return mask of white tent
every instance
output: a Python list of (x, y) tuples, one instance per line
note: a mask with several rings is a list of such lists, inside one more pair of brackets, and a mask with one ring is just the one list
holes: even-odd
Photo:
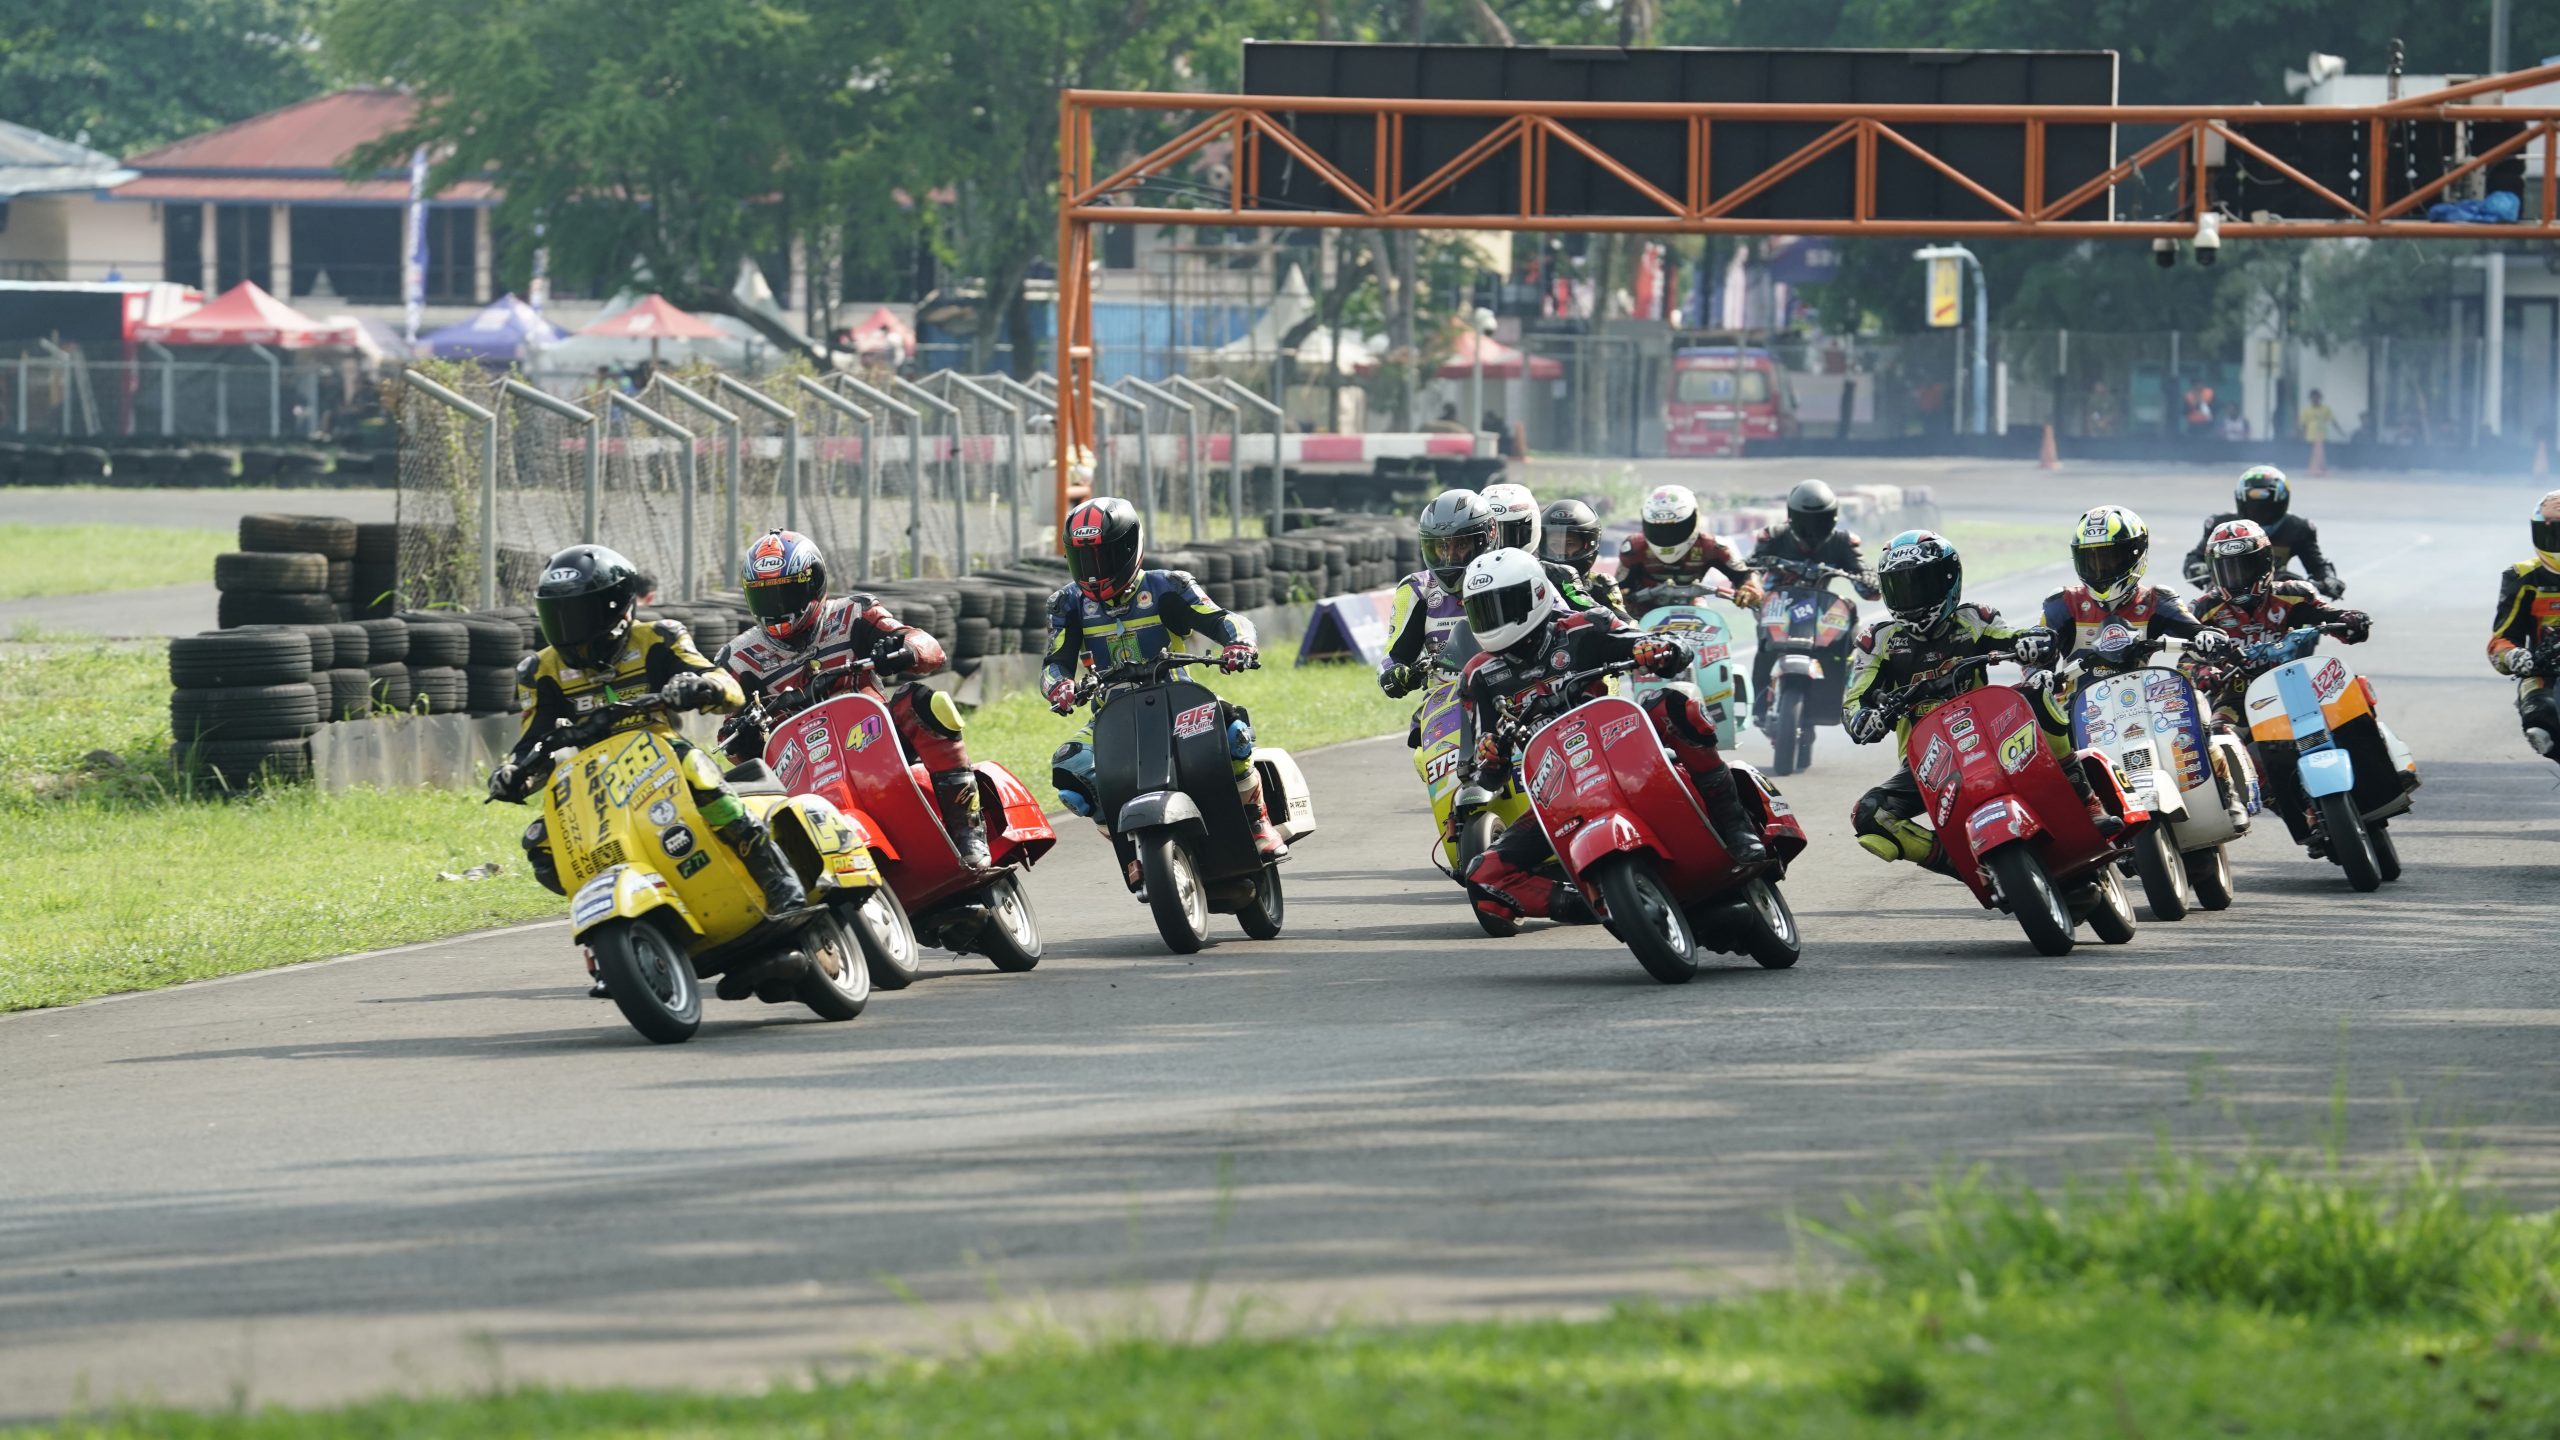
[[(701, 360), (725, 368), (746, 369), (751, 357), (768, 358), (774, 353), (774, 344), (745, 321), (727, 315), (705, 314), (694, 316), (723, 332), (719, 340), (661, 339), (655, 342), (655, 358), (669, 365)], [(585, 373), (603, 365), (622, 370), (653, 360), (653, 341), (648, 337), (576, 334), (541, 351), (539, 367), (547, 373)], [(631, 309), (647, 296), (627, 290), (619, 294), (598, 313), (598, 322)]]
[(1217, 348), (1213, 353), (1220, 358), (1241, 359), (1266, 358), (1278, 352), (1282, 338), (1313, 311), (1312, 296), (1301, 269), (1293, 264), (1287, 270), (1279, 292), (1243, 335)]

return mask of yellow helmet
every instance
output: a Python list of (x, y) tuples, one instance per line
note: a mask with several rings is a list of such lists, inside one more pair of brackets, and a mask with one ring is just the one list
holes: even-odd
[(2139, 516), (2126, 507), (2106, 505), (2085, 512), (2075, 524), (2070, 550), (2076, 574), (2101, 604), (2111, 606), (2132, 597), (2142, 586), (2150, 543), (2148, 528)]

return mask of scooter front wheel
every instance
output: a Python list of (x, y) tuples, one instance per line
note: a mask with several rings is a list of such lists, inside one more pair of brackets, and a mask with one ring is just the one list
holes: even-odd
[(2378, 873), (2385, 883), (2401, 879), (2402, 867), (2395, 842), (2388, 832), (2388, 822), (2373, 823), (2367, 827), (2371, 845), (2376, 858)]
[(2225, 910), (2232, 904), (2235, 894), (2231, 867), (2226, 846), (2217, 845), (2209, 850), (2190, 853), (2185, 858), (2187, 873), (2199, 907), (2207, 911)]
[(2069, 909), (2037, 855), (2023, 844), (2010, 844), (1992, 854), (1988, 865), (1999, 883), (2000, 894), (2032, 945), (2041, 954), (2055, 958), (2070, 953), (2075, 943), (2075, 924)]
[(1637, 853), (1610, 858), (1602, 867), (1596, 879), (1615, 931), (1649, 973), (1664, 984), (1685, 984), (1697, 974), (1696, 943), (1687, 918), (1649, 858)]
[(1777, 969), (1791, 968), (1802, 956), (1802, 942), (1792, 911), (1777, 885), (1765, 877), (1750, 880), (1742, 892), (1743, 909), (1747, 915), (1744, 948), (1762, 968)]
[(2331, 856), (2342, 868), (2351, 887), (2358, 892), (2371, 892), (2379, 887), (2383, 878), (2372, 836), (2361, 816), (2350, 793), (2342, 792), (2321, 797), (2318, 803), (2323, 822), (2328, 832)]
[(884, 887), (876, 887), (866, 893), (860, 905), (852, 907), (846, 923), (856, 937), (871, 983), (881, 990), (893, 991), (905, 989), (921, 974), (921, 952), (909, 917), (894, 893)]
[(982, 897), (989, 910), (989, 919), (977, 942), (1000, 972), (1025, 973), (1039, 965), (1045, 947), (1019, 873), (1003, 876), (988, 886)]
[(2151, 915), (2154, 920), (2172, 922), (2184, 919), (2190, 908), (2190, 893), (2184, 865), (2165, 825), (2156, 819), (2146, 824), (2135, 842), (2133, 859)]
[(597, 976), (627, 1021), (644, 1037), (659, 1044), (680, 1043), (692, 1037), (700, 1026), (702, 1006), (701, 986), (688, 956), (651, 920), (636, 918), (611, 921), (589, 932), (585, 942), (595, 957)]
[(1205, 943), (1208, 919), (1207, 897), (1191, 850), (1179, 836), (1157, 831), (1140, 841), (1141, 866), (1150, 905), (1160, 933), (1168, 947), (1176, 954), (1195, 954)]
[[(831, 910), (812, 919), (801, 935), (801, 947), (810, 959), (810, 971), (800, 982), (797, 994), (801, 1002), (824, 1020), (841, 1022), (859, 1017), (866, 1007), (875, 981), (856, 923), (848, 923), (842, 912)], [(897, 903), (883, 891), (874, 891), (862, 908), (867, 911), (879, 905), (885, 897), (889, 906)]]

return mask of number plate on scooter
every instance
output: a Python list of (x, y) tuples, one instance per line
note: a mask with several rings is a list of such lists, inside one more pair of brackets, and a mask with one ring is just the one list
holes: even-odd
[(1206, 734), (1214, 727), (1216, 716), (1216, 705), (1210, 702), (1178, 713), (1174, 719), (1173, 732), (1177, 737), (1188, 738)]

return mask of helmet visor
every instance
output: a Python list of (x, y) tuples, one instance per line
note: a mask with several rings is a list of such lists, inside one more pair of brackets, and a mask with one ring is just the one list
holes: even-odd
[(1483, 528), (1453, 534), (1425, 535), (1421, 538), (1421, 552), (1425, 564), (1444, 587), (1454, 589), (1461, 580), (1467, 563), (1490, 550), (1490, 535)]
[(565, 657), (587, 665), (603, 664), (618, 650), (631, 613), (632, 598), (615, 588), (572, 595), (536, 597), (535, 606), (538, 624), (546, 642)]
[(1478, 636), (1499, 635), (1516, 629), (1534, 617), (1537, 598), (1535, 584), (1526, 579), (1510, 585), (1493, 587), (1468, 594), (1464, 600), (1464, 611), (1470, 627)]
[(760, 624), (769, 626), (794, 620), (826, 592), (823, 573), (812, 566), (795, 575), (749, 578), (744, 587), (747, 608)]
[(2075, 546), (2072, 553), (2075, 570), (2082, 582), (2094, 591), (2108, 591), (2138, 573), (2145, 546), (2129, 537), (2089, 546)]
[(1837, 512), (1827, 510), (1812, 512), (1790, 512), (1790, 527), (1798, 540), (1809, 546), (1824, 542), (1835, 532), (1837, 524)]
[(2531, 529), (2533, 548), (2545, 555), (2560, 555), (2560, 518), (2546, 519), (2538, 517), (2532, 521)]
[(1600, 534), (1598, 528), (1576, 526), (1551, 528), (1542, 535), (1539, 550), (1539, 557), (1550, 562), (1569, 565), (1578, 573), (1587, 575), (1596, 562), (1600, 546)]
[(2210, 572), (2216, 587), (2226, 593), (2237, 594), (2254, 590), (2273, 575), (2274, 559), (2271, 547), (2260, 546), (2235, 552), (2210, 556)]
[(2283, 490), (2274, 487), (2253, 485), (2242, 490), (2239, 495), (2238, 509), (2243, 518), (2250, 520), (2264, 527), (2272, 525), (2287, 513), (2289, 498)]
[(1698, 533), (1698, 521), (1693, 515), (1682, 519), (1662, 521), (1646, 520), (1642, 525), (1642, 532), (1649, 546), (1658, 549), (1675, 549), (1693, 541)]
[(1537, 516), (1533, 512), (1522, 517), (1499, 519), (1494, 530), (1498, 548), (1529, 549), (1537, 542), (1539, 525)]
[(1912, 618), (1934, 615), (1953, 597), (1960, 582), (1959, 564), (1953, 557), (1944, 555), (1913, 565), (1894, 568), (1879, 573), (1878, 580), (1885, 604), (1897, 617)]

